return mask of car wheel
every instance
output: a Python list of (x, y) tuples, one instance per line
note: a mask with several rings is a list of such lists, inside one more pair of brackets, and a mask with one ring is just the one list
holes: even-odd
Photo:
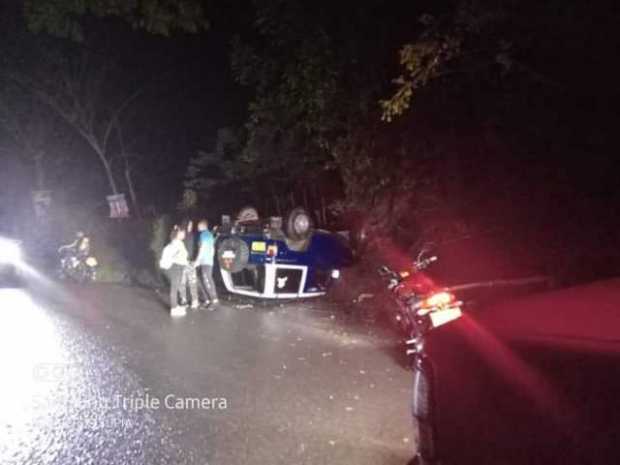
[(259, 217), (257, 209), (251, 206), (243, 207), (239, 212), (237, 216), (237, 221), (240, 223), (245, 223), (258, 221)]
[(299, 207), (292, 210), (287, 217), (286, 226), (286, 233), (288, 238), (296, 241), (307, 240), (312, 234), (314, 229), (314, 225), (311, 215), (303, 208)]
[[(217, 253), (218, 263), (221, 269), (229, 271), (234, 273), (243, 270), (248, 264), (250, 254), (248, 245), (241, 239), (234, 237), (230, 237), (222, 240), (217, 246)], [(228, 258), (229, 254), (232, 258)]]

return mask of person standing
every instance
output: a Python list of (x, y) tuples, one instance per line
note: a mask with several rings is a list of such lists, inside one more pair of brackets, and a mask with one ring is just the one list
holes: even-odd
[[(181, 287), (186, 300), (187, 301), (191, 295), (191, 309), (195, 310), (199, 308), (199, 300), (197, 282), (197, 272), (191, 261), (184, 269)], [(185, 232), (184, 244), (188, 252), (188, 256), (190, 261), (194, 259), (195, 253), (195, 236), (193, 230), (193, 223), (191, 220), (187, 220), (182, 223), (182, 228)], [(189, 287), (189, 297), (187, 293)]]
[(182, 289), (182, 282), (184, 270), (189, 264), (188, 257), (188, 253), (184, 243), (185, 235), (185, 231), (179, 227), (175, 226), (171, 233), (171, 241), (163, 250), (159, 265), (165, 272), (170, 282), (170, 313), (172, 317), (184, 316), (187, 313), (185, 307), (179, 304), (178, 300), (179, 294)]
[(208, 298), (213, 305), (218, 304), (219, 302), (213, 276), (213, 269), (215, 250), (215, 238), (208, 228), (208, 222), (205, 218), (198, 223), (199, 239), (199, 248), (195, 264), (200, 269), (202, 276), (202, 281)]

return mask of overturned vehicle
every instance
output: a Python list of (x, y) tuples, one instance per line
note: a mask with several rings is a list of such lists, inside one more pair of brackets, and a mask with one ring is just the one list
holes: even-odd
[(267, 220), (260, 219), (255, 208), (248, 207), (241, 210), (234, 222), (229, 216), (222, 216), (222, 223), (217, 229), (216, 254), (222, 281), (227, 290), (234, 294), (263, 298), (276, 299), (307, 298), (325, 295), (331, 285), (340, 278), (342, 268), (349, 266), (353, 260), (352, 254), (344, 236), (315, 228), (311, 217), (302, 207), (292, 210), (284, 223), (281, 217), (272, 217)]

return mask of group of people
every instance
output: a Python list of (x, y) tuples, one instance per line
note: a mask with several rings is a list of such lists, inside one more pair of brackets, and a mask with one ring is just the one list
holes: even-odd
[[(191, 309), (197, 310), (202, 306), (210, 310), (214, 310), (219, 302), (213, 276), (213, 269), (215, 250), (215, 237), (209, 229), (208, 221), (203, 219), (197, 223), (197, 234), (195, 234), (192, 220), (186, 220), (180, 225), (175, 225), (170, 234), (170, 241), (163, 250), (159, 265), (170, 281), (170, 313), (172, 317), (184, 316), (189, 302)], [(205, 298), (201, 304), (199, 297), (199, 283)]]

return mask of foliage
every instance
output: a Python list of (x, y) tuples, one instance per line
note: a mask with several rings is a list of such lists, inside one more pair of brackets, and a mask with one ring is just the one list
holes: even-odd
[[(587, 54), (585, 42), (576, 41), (576, 32), (583, 28), (581, 17), (588, 9), (575, 2), (494, 2), (487, 0), (460, 0), (454, 8), (439, 17), (424, 13), (419, 19), (422, 29), (414, 41), (404, 44), (399, 50), (399, 62), (402, 73), (392, 82), (397, 86), (391, 97), (380, 102), (383, 111), (382, 119), (389, 122), (406, 112), (417, 95), (436, 81), (439, 86), (452, 87), (459, 82), (477, 80), (487, 85), (512, 79), (553, 87), (557, 90), (566, 90), (566, 84), (531, 65), (541, 59), (541, 55), (552, 53), (562, 56), (561, 61), (551, 65), (558, 65), (572, 54), (581, 55)], [(542, 67), (551, 64), (542, 62)], [(560, 52), (565, 47), (564, 53)]]
[(152, 253), (153, 259), (154, 269), (159, 270), (159, 260), (163, 249), (169, 241), (169, 235), (171, 230), (172, 224), (170, 217), (167, 215), (161, 215), (152, 220), (151, 233), (149, 248)]
[(97, 271), (97, 279), (99, 282), (115, 284), (128, 283), (130, 279), (130, 266), (117, 247), (100, 239), (94, 245), (95, 247), (93, 251), (99, 262), (99, 267)]
[(26, 0), (24, 4), (24, 12), (30, 29), (34, 32), (46, 32), (57, 36), (71, 38), (75, 40), (82, 40), (84, 36), (84, 31), (80, 21), (84, 16), (91, 15), (99, 17), (119, 17), (127, 21), (135, 27), (145, 29), (149, 32), (166, 36), (177, 30), (194, 33), (209, 26), (203, 10), (202, 3), (196, 0), (48, 0)]
[[(385, 71), (379, 63), (385, 60), (385, 53), (380, 45), (382, 38), (371, 38), (363, 31), (373, 27), (374, 19), (368, 13), (377, 7), (376, 1), (357, 6), (353, 15), (346, 4), (330, 6), (330, 16), (326, 15), (322, 2), (316, 5), (300, 1), (256, 2), (256, 15), (253, 34), (238, 38), (234, 41), (232, 57), (233, 72), (238, 82), (252, 88), (254, 96), (249, 106), (250, 115), (246, 125), (247, 137), (242, 157), (255, 174), (267, 174), (277, 181), (274, 189), (285, 194), (300, 185), (313, 186), (329, 172), (331, 186), (343, 185), (353, 201), (356, 194), (365, 195), (369, 186), (362, 177), (372, 178), (373, 162), (353, 150), (371, 140), (363, 134), (377, 135), (378, 111), (376, 103)], [(381, 9), (382, 14), (395, 14), (392, 10)], [(367, 66), (367, 60), (377, 60), (371, 68)]]
[(35, 98), (13, 83), (4, 81), (0, 97), (0, 127), (10, 136), (11, 146), (4, 149), (15, 153), (33, 167), (33, 173), (31, 187), (40, 190), (46, 189), (48, 179), (55, 168), (67, 162), (67, 157), (63, 155), (62, 151), (66, 146), (69, 138), (67, 132), (57, 117)]
[[(236, 40), (231, 61), (236, 79), (254, 91), (247, 126), (248, 136), (243, 155), (257, 171), (272, 169), (272, 178), (285, 177), (287, 182), (277, 186), (282, 195), (310, 174), (319, 180), (328, 168), (331, 184), (342, 183), (344, 202), (336, 202), (340, 212), (352, 207), (370, 218), (384, 233), (405, 237), (442, 232), (458, 235), (464, 231), (494, 229), (498, 223), (518, 225), (517, 217), (530, 222), (534, 194), (527, 191), (533, 169), (525, 171), (522, 165), (541, 167), (545, 158), (549, 167), (538, 181), (567, 170), (564, 154), (597, 139), (594, 121), (608, 125), (594, 102), (604, 102), (604, 94), (598, 95), (597, 79), (605, 79), (607, 92), (614, 88), (612, 75), (597, 65), (598, 73), (591, 72), (595, 56), (612, 55), (614, 43), (606, 39), (604, 31), (613, 30), (613, 21), (605, 18), (605, 7), (591, 9), (579, 2), (559, 2), (468, 0), (424, 4), (425, 11), (412, 4), (393, 9), (371, 2), (337, 5), (299, 0), (284, 2), (256, 2), (255, 31)], [(607, 27), (600, 29), (582, 21), (590, 14)], [(385, 100), (393, 76), (397, 76), (395, 92)], [(590, 65), (575, 66), (581, 60)], [(398, 52), (399, 64), (392, 62)]]
[[(286, 26), (280, 22), (280, 18), (261, 16), (256, 21), (257, 33), (267, 41), (265, 47), (260, 50), (236, 40), (233, 47), (232, 68), (239, 83), (256, 88), (256, 96), (249, 106), (250, 118), (246, 126), (247, 140), (242, 159), (252, 171), (259, 173), (271, 172), (294, 178), (304, 171), (328, 160), (329, 134), (336, 126), (335, 114), (331, 111), (336, 91), (337, 70), (330, 54), (329, 38), (321, 29), (300, 31), (299, 17), (285, 17), (289, 22)], [(293, 35), (287, 31), (296, 31)]]
[(455, 10), (441, 19), (429, 14), (420, 15), (419, 21), (423, 28), (417, 40), (403, 45), (399, 52), (399, 62), (404, 73), (393, 81), (397, 89), (390, 99), (379, 101), (383, 110), (382, 119), (389, 122), (409, 109), (412, 100), (419, 91), (425, 88), (435, 80), (471, 69), (486, 65), (494, 60), (508, 69), (510, 62), (507, 53), (510, 45), (493, 37), (485, 36), (484, 47), (479, 39), (491, 28), (497, 25), (505, 16), (501, 6), (490, 7), (486, 2), (473, 0), (460, 2)]
[(244, 177), (251, 173), (245, 172), (244, 161), (240, 156), (240, 141), (237, 135), (230, 128), (222, 128), (217, 131), (216, 143), (213, 150), (208, 152), (203, 150), (198, 151), (196, 155), (190, 159), (185, 178), (184, 185), (186, 192), (182, 204), (189, 208), (193, 207), (197, 200), (192, 193), (200, 192), (208, 197), (212, 191), (236, 178)]
[[(19, 73), (11, 66), (6, 68), (13, 79), (28, 90), (69, 125), (73, 131), (87, 143), (96, 155), (107, 178), (110, 191), (116, 194), (121, 188), (118, 176), (122, 174), (137, 214), (140, 214), (133, 177), (136, 166), (145, 162), (143, 155), (138, 157), (132, 143), (137, 137), (133, 134), (126, 142), (121, 132), (128, 127), (127, 111), (141, 93), (157, 79), (142, 77), (132, 81), (127, 79), (128, 70), (123, 68), (123, 60), (133, 66), (136, 59), (127, 60), (121, 56), (126, 50), (110, 49), (110, 37), (121, 35), (115, 40), (131, 40), (123, 27), (123, 22), (141, 30), (157, 35), (169, 36), (176, 31), (195, 33), (208, 29), (209, 25), (201, 0), (24, 0), (18, 22), (24, 21), (30, 33), (45, 33), (36, 37), (51, 50), (39, 50), (39, 46), (29, 49), (26, 44), (17, 53), (27, 50), (22, 58), (17, 54)], [(24, 41), (31, 45), (36, 40), (27, 33)], [(122, 161), (123, 167), (118, 167), (117, 159)], [(114, 17), (122, 21), (113, 22)], [(20, 46), (22, 41), (14, 40)]]
[[(91, 30), (81, 43), (77, 43), (26, 34), (23, 40), (7, 49), (15, 57), (3, 71), (4, 80), (23, 94), (21, 108), (25, 110), (24, 102), (31, 101), (37, 108), (37, 118), (30, 116), (30, 120), (46, 118), (43, 124), (62, 121), (65, 132), (69, 131), (88, 144), (108, 181), (110, 193), (119, 193), (120, 185), (118, 178), (120, 169), (115, 169), (113, 165), (116, 158), (122, 158), (125, 163), (125, 173), (127, 181), (131, 180), (130, 166), (122, 133), (123, 126), (127, 123), (127, 112), (153, 80), (138, 76), (129, 79), (122, 50), (113, 49), (99, 30)], [(47, 129), (51, 130), (53, 125), (47, 124)]]
[[(230, 190), (241, 191), (249, 189), (256, 181), (254, 177), (253, 168), (242, 155), (242, 134), (229, 128), (219, 128), (213, 149), (209, 151), (200, 150), (190, 158), (186, 171), (183, 184), (183, 195), (177, 209), (191, 216), (198, 211), (199, 207), (207, 205), (211, 206), (215, 203), (222, 203), (223, 197), (231, 198)], [(205, 215), (204, 208), (199, 215)], [(211, 210), (211, 214), (217, 213)]]
[(443, 75), (446, 65), (454, 61), (460, 54), (462, 39), (455, 36), (449, 35), (437, 38), (423, 39), (417, 42), (404, 45), (400, 52), (400, 63), (406, 72), (406, 76), (401, 75), (393, 81), (399, 88), (389, 100), (380, 100), (383, 109), (382, 120), (390, 122), (396, 116), (400, 115), (410, 107), (411, 100), (418, 89), (426, 87), (429, 83)]

